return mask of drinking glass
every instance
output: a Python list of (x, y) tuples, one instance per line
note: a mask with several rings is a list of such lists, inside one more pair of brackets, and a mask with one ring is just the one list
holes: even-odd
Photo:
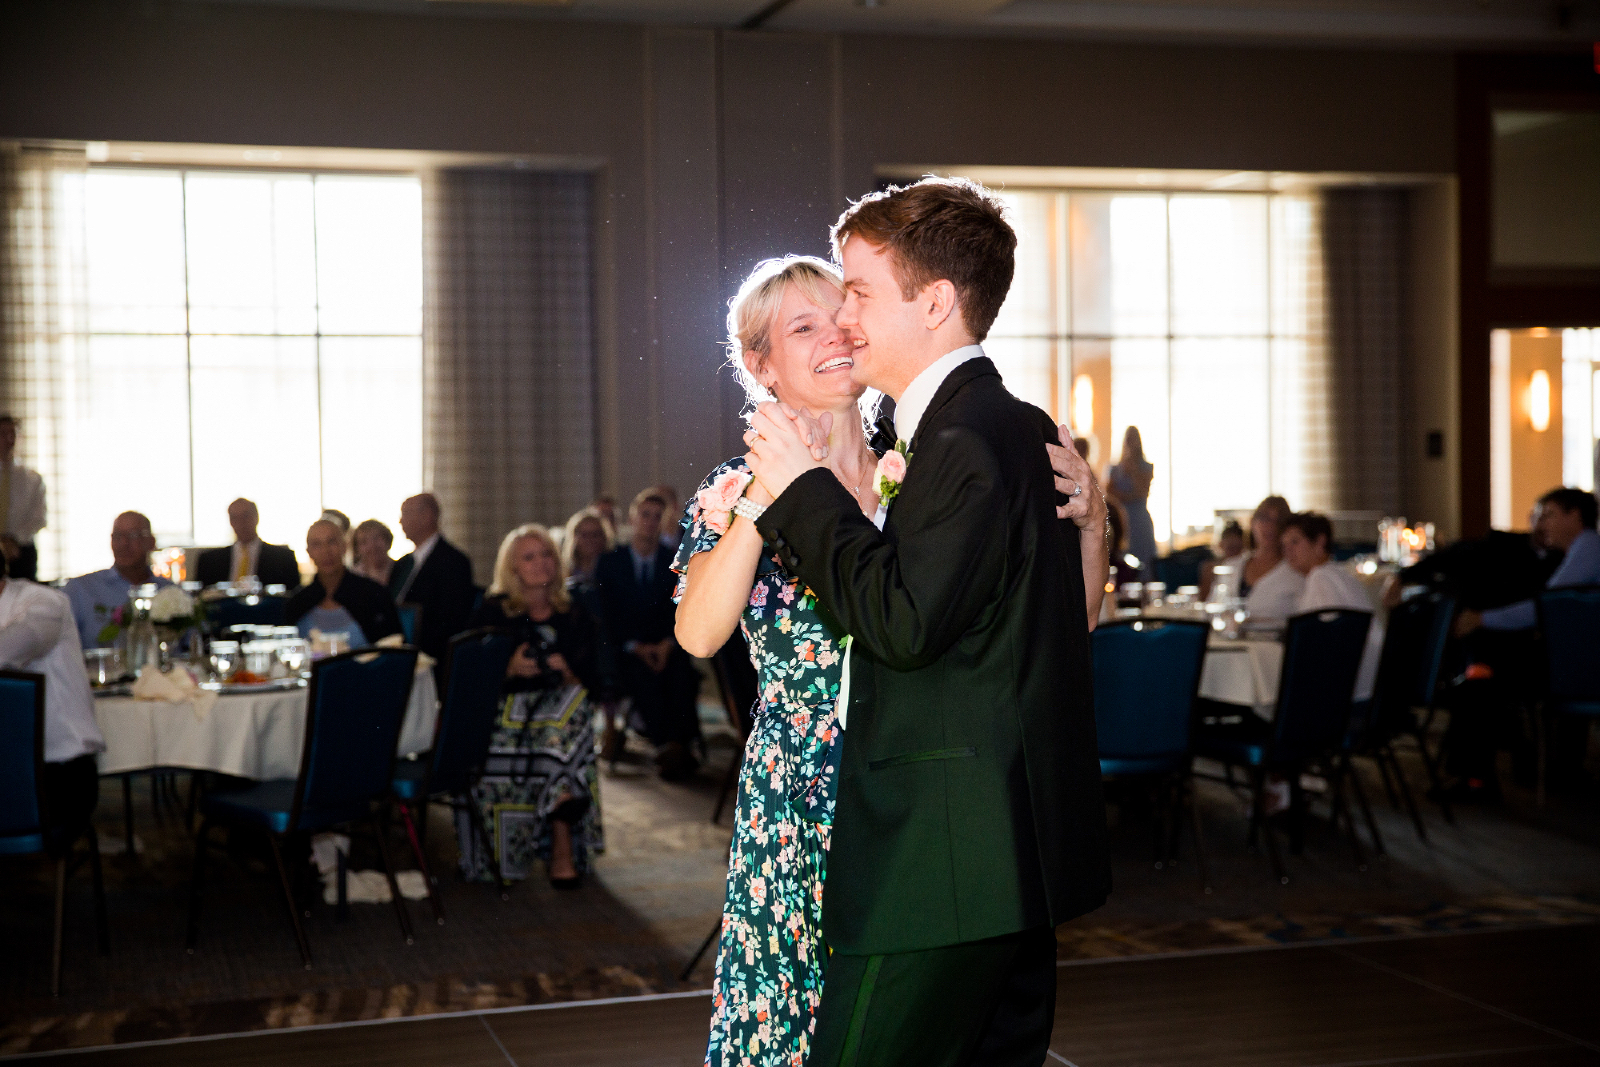
[(227, 681), (237, 664), (240, 650), (239, 643), (234, 641), (212, 641), (210, 658), (212, 667), (219, 681)]
[(285, 638), (280, 640), (277, 653), (280, 661), (291, 676), (298, 675), (301, 671), (309, 655), (309, 643), (304, 639), (297, 636), (293, 639)]

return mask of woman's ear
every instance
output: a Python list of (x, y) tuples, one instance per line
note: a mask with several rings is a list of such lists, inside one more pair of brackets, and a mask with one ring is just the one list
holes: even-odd
[(745, 348), (741, 353), (741, 359), (746, 370), (757, 383), (770, 390), (770, 388), (763, 379), (762, 372), (764, 362), (759, 353)]

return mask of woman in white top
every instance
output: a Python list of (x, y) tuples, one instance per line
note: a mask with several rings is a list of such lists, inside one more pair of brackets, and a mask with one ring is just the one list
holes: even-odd
[(1329, 553), (1332, 533), (1331, 523), (1326, 517), (1309, 512), (1292, 515), (1284, 525), (1283, 550), (1287, 563), (1304, 577), (1304, 588), (1293, 614), (1299, 614), (1336, 608), (1373, 612), (1354, 692), (1355, 700), (1367, 700), (1372, 696), (1384, 637), (1384, 626), (1375, 613), (1372, 597), (1350, 569), (1332, 560)]
[(1280, 496), (1269, 496), (1259, 504), (1250, 521), (1249, 550), (1226, 561), (1232, 568), (1238, 596), (1243, 597), (1252, 618), (1283, 620), (1295, 613), (1305, 584), (1304, 576), (1284, 561), (1281, 540), (1284, 525), (1292, 513), (1286, 500)]

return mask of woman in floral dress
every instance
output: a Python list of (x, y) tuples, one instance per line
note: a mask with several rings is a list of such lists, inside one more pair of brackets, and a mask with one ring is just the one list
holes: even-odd
[[(713, 471), (689, 505), (677, 559), (678, 640), (691, 654), (711, 656), (740, 626), (758, 674), (760, 698), (741, 771), (722, 930), (716, 960), (708, 1066), (800, 1065), (809, 1049), (828, 954), (821, 935), (821, 903), (841, 729), (835, 715), (847, 639), (805, 586), (784, 570), (749, 520), (730, 513), (742, 492), (758, 503), (770, 502), (739, 456)], [(878, 499), (872, 483), (876, 457), (867, 447), (858, 405), (862, 390), (850, 380), (850, 340), (832, 321), (843, 296), (836, 271), (822, 261), (793, 257), (761, 265), (741, 289), (729, 315), (731, 358), (753, 400), (778, 399), (812, 413), (831, 412), (826, 462), (869, 516), (877, 513)]]

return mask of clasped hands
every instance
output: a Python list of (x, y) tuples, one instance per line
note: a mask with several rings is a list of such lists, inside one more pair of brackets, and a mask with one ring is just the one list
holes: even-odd
[(777, 402), (767, 402), (759, 405), (751, 420), (751, 427), (743, 436), (750, 451), (745, 457), (755, 479), (746, 495), (760, 503), (769, 503), (779, 497), (797, 477), (820, 465), (828, 455), (828, 441), (833, 419), (831, 412), (823, 412), (819, 417)]

